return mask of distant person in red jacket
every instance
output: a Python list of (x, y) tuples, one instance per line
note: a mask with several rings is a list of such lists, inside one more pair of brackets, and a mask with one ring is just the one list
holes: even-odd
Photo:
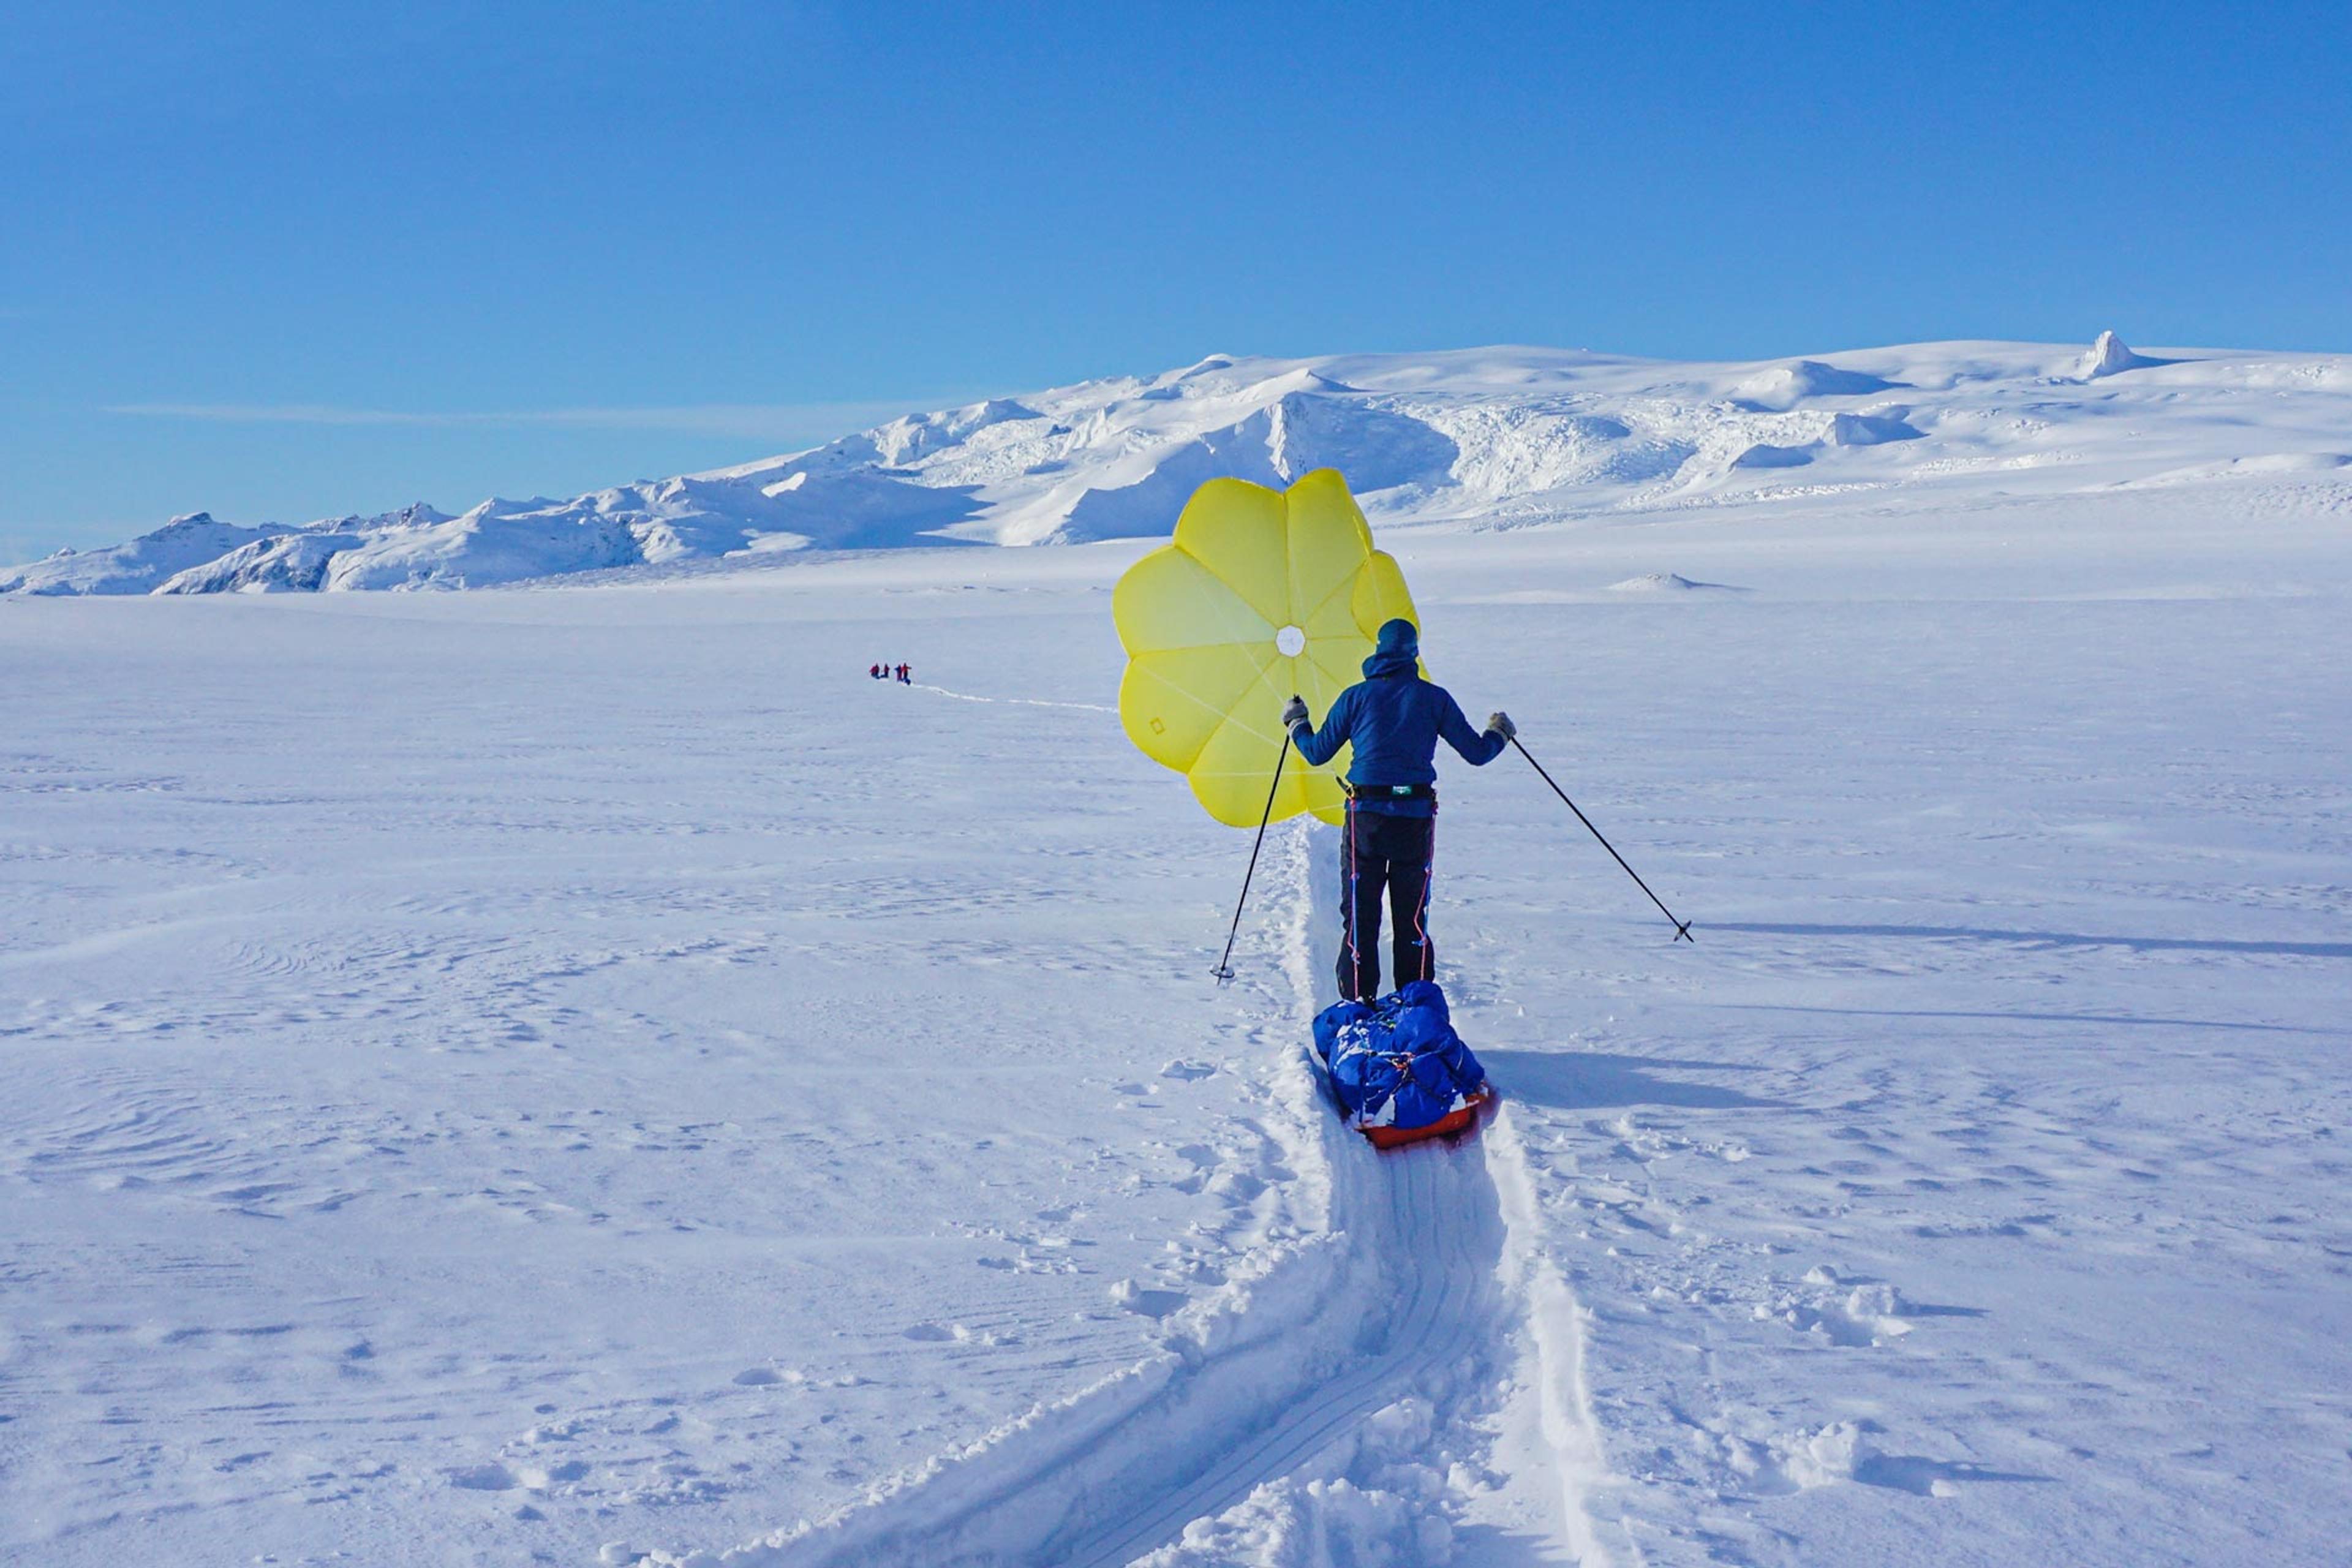
[(877, 663), (869, 667), (869, 675), (872, 679), (878, 679), (883, 678), (883, 667)]
[(900, 684), (911, 684), (911, 672), (910, 666), (903, 662), (897, 666), (897, 678)]

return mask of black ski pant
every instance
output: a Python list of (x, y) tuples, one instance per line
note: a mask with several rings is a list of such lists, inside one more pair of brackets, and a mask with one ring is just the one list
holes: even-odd
[(1416, 980), (1434, 980), (1434, 953), (1426, 931), (1426, 911), (1433, 858), (1434, 816), (1407, 816), (1360, 808), (1350, 803), (1341, 847), (1341, 888), (1343, 939), (1337, 967), (1338, 988), (1342, 998), (1370, 1000), (1381, 994), (1379, 952), (1384, 893), (1391, 916), (1393, 973), (1397, 987)]

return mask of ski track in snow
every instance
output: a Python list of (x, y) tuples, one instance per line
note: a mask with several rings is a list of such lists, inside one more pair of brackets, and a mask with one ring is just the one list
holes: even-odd
[(1118, 710), (1115, 706), (1012, 697), (992, 697), (956, 691), (946, 688), (922, 683), (908, 683), (911, 689), (961, 701), (989, 704), (1013, 705), (1076, 710), (1117, 715)]
[[(1056, 1564), (1067, 1568), (1113, 1568), (1149, 1556), (1247, 1501), (1259, 1488), (1288, 1479), (1338, 1480), (1358, 1461), (1382, 1411), (1403, 1410), (1404, 1444), (1374, 1458), (1426, 1462), (1432, 1444), (1413, 1402), (1426, 1402), (1439, 1434), (1469, 1432), (1475, 1449), (1504, 1403), (1528, 1383), (1539, 1476), (1520, 1478), (1525, 1490), (1553, 1500), (1549, 1546), (1592, 1568), (1613, 1563), (1587, 1517), (1586, 1484), (1607, 1473), (1581, 1376), (1580, 1310), (1541, 1247), (1532, 1184), (1506, 1107), (1483, 1136), (1377, 1155), (1332, 1115), (1300, 1050), (1328, 954), (1315, 951), (1337, 893), (1310, 869), (1315, 836), (1303, 822), (1278, 838), (1264, 901), (1282, 939), (1282, 982), (1262, 985), (1246, 1026), (1259, 1048), (1276, 1053), (1269, 1125), (1302, 1188), (1328, 1184), (1323, 1223), (1270, 1247), (1222, 1293), (1182, 1319), (1162, 1352), (1058, 1405), (1046, 1407), (830, 1518), (721, 1554), (656, 1555), (655, 1562), (751, 1568), (847, 1568), (858, 1564)], [(1409, 1539), (1393, 1543), (1407, 1562), (1423, 1558)], [(1260, 1561), (1219, 1552), (1214, 1561)]]

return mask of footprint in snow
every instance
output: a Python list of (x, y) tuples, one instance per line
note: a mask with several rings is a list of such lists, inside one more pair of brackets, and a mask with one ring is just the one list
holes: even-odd
[(1182, 1291), (1145, 1287), (1129, 1278), (1112, 1287), (1108, 1294), (1114, 1304), (1134, 1313), (1156, 1320), (1164, 1318), (1186, 1305), (1191, 1298)]
[(532, 1489), (541, 1491), (583, 1479), (591, 1472), (591, 1467), (583, 1461), (571, 1460), (547, 1467), (542, 1469), (524, 1471), (520, 1479)]
[(456, 1468), (446, 1470), (445, 1474), (452, 1486), (468, 1490), (510, 1490), (518, 1485), (517, 1478), (502, 1465), (492, 1464)]

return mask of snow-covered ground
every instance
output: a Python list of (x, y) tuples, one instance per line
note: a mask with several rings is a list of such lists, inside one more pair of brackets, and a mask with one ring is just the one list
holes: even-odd
[[(2159, 485), (1993, 466), (1938, 482), (1760, 490), (1683, 507), (1384, 527), (1424, 613), (1430, 667), (1475, 711), (1508, 707), (1533, 749), (1697, 935), (1685, 945), (1518, 760), (1445, 772), (1434, 932), (1461, 1025), (1507, 1095), (1498, 1119), (1464, 1146), (1375, 1158), (1315, 1100), (1298, 1053), (1327, 979), (1330, 843), (1297, 823), (1275, 832), (1228, 989), (1208, 980), (1247, 847), (1119, 735), (1108, 586), (1141, 545), (756, 558), (468, 595), (0, 600), (0, 1554), (25, 1563), (835, 1563), (2103, 1564), (2337, 1562), (2352, 1523), (2352, 1074), (2351, 482), (2309, 463), (2196, 461)], [(2323, 447), (2309, 429), (2231, 427), (2243, 455)], [(871, 682), (867, 664), (906, 658), (915, 688)]]

